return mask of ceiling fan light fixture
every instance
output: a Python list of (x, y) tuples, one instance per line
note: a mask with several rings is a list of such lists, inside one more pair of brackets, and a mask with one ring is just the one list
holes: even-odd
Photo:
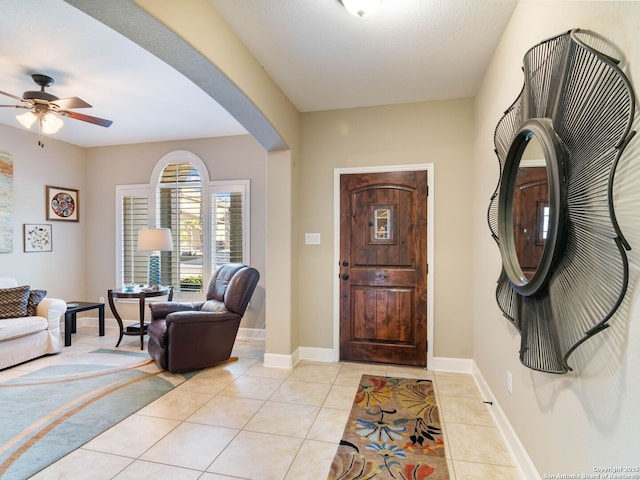
[(348, 12), (355, 16), (362, 17), (369, 15), (375, 12), (382, 4), (382, 0), (341, 0), (341, 2), (345, 8)]
[(16, 118), (20, 123), (22, 125), (26, 128), (31, 128), (31, 127), (35, 122), (38, 118), (37, 115), (30, 111), (17, 115)]
[(54, 134), (58, 132), (63, 125), (63, 121), (53, 113), (50, 112), (43, 115), (41, 122), (42, 122), (42, 132), (46, 134)]

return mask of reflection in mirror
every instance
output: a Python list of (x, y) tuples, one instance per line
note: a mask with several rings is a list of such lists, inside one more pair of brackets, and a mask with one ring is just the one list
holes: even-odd
[(515, 247), (517, 259), (522, 273), (522, 282), (525, 283), (533, 277), (537, 270), (541, 260), (548, 231), (549, 221), (549, 206), (548, 179), (546, 163), (541, 145), (535, 135), (531, 134), (520, 159), (513, 195), (512, 214)]

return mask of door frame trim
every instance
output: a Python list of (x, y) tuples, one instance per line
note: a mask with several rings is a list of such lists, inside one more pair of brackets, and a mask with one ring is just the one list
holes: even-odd
[(417, 164), (334, 168), (334, 238), (333, 255), (334, 259), (333, 309), (333, 338), (332, 361), (338, 362), (340, 357), (340, 304), (339, 300), (340, 286), (339, 278), (340, 230), (340, 176), (346, 174), (385, 173), (403, 171), (427, 171), (427, 184), (428, 188), (427, 207), (427, 262), (428, 266), (427, 283), (427, 339), (429, 346), (427, 353), (427, 365), (432, 368), (433, 364), (434, 336), (434, 306), (433, 302), (434, 296), (434, 226), (435, 222), (434, 213), (434, 163)]

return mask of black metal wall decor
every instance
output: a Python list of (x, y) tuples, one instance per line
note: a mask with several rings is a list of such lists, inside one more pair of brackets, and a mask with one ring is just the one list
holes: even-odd
[[(621, 154), (635, 133), (631, 128), (635, 107), (634, 93), (630, 83), (611, 54), (601, 51), (608, 48), (603, 39), (592, 32), (576, 29), (546, 40), (530, 49), (524, 56), (524, 86), (517, 98), (497, 124), (494, 136), (495, 151), (500, 165), (500, 177), (489, 206), (488, 221), (492, 235), (499, 247), (503, 265), (496, 292), (496, 300), (503, 313), (521, 333), (520, 361), (531, 369), (553, 373), (566, 373), (571, 370), (567, 359), (581, 343), (604, 329), (624, 298), (629, 276), (626, 250), (631, 250), (616, 221), (612, 195), (614, 175)], [(537, 176), (532, 176), (533, 168), (538, 168)]]

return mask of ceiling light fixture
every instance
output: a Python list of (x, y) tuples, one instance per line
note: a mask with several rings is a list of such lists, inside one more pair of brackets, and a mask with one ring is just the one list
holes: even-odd
[(355, 16), (363, 17), (372, 13), (376, 11), (380, 6), (383, 0), (340, 0), (341, 2), (348, 12)]
[(64, 125), (63, 120), (51, 111), (36, 104), (35, 111), (28, 111), (22, 114), (17, 115), (16, 118), (20, 124), (29, 129), (37, 122), (39, 133), (39, 146), (43, 147), (44, 145), (42, 138), (42, 134), (56, 134)]

